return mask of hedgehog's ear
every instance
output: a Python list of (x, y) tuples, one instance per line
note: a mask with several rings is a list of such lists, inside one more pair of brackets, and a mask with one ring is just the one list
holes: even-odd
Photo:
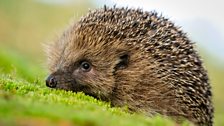
[(116, 64), (115, 69), (115, 70), (122, 69), (126, 68), (128, 66), (129, 60), (129, 53), (125, 52), (124, 52), (120, 54), (119, 55), (119, 62)]

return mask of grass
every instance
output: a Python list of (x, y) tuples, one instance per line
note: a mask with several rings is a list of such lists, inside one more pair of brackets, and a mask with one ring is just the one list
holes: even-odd
[(27, 60), (26, 58), (19, 56), (21, 55), (17, 53), (19, 52), (15, 52), (9, 49), (1, 48), (0, 49), (0, 58), (1, 56), (0, 62), (1, 60), (0, 65), (4, 67), (0, 67), (0, 72), (10, 74), (17, 77), (23, 78), (29, 81), (32, 81), (39, 77), (43, 77), (45, 72), (39, 68), (31, 64), (36, 64), (32, 62)]
[[(30, 63), (20, 56), (16, 54), (3, 53), (1, 50), (0, 55), (1, 67), (2, 65), (4, 69), (1, 70), (0, 83), (0, 125), (57, 125), (69, 125), (92, 126), (103, 126), (107, 125), (128, 126), (147, 126), (151, 125), (160, 126), (171, 126), (175, 124), (172, 121), (164, 117), (156, 116), (152, 118), (146, 117), (142, 115), (136, 114), (131, 114), (127, 112), (127, 109), (123, 108), (112, 108), (109, 103), (104, 102), (94, 99), (93, 97), (87, 96), (81, 92), (77, 93), (69, 92), (61, 90), (56, 90), (47, 88), (42, 80), (44, 80), (43, 78), (39, 79), (34, 77), (36, 76), (32, 71), (39, 71), (39, 73), (45, 73), (39, 68), (27, 63)], [(16, 68), (16, 73), (14, 72)], [(27, 74), (29, 76), (27, 79)], [(44, 75), (39, 75), (42, 77)], [(25, 73), (21, 75), (21, 73)]]

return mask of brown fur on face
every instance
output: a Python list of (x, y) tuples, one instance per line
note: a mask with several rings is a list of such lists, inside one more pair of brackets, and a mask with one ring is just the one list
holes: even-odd
[[(176, 118), (183, 117), (199, 125), (212, 125), (213, 109), (211, 101), (211, 93), (209, 84), (207, 74), (203, 67), (200, 59), (193, 47), (193, 45), (183, 32), (167, 19), (152, 12), (143, 12), (139, 10), (120, 8), (104, 8), (96, 10), (89, 13), (79, 21), (70, 26), (57, 41), (48, 47), (48, 60), (51, 74), (47, 80), (47, 86), (55, 88), (69, 90), (77, 92), (82, 91), (87, 94), (103, 100), (110, 101), (112, 105), (119, 106), (127, 105), (132, 111), (142, 112), (148, 115), (153, 115), (157, 113), (164, 115), (171, 116)], [(87, 71), (83, 71), (81, 63), (88, 62), (92, 68)]]

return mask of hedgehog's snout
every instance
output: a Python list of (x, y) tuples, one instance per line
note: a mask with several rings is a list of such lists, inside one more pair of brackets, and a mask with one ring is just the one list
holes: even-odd
[(57, 82), (56, 78), (52, 75), (49, 75), (46, 80), (46, 86), (50, 87), (51, 88), (55, 88), (57, 86)]

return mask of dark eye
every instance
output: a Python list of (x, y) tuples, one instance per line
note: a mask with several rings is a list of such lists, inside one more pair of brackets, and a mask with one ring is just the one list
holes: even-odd
[(81, 63), (80, 67), (82, 71), (87, 72), (89, 72), (91, 69), (91, 64), (89, 62), (85, 61), (81, 62)]

